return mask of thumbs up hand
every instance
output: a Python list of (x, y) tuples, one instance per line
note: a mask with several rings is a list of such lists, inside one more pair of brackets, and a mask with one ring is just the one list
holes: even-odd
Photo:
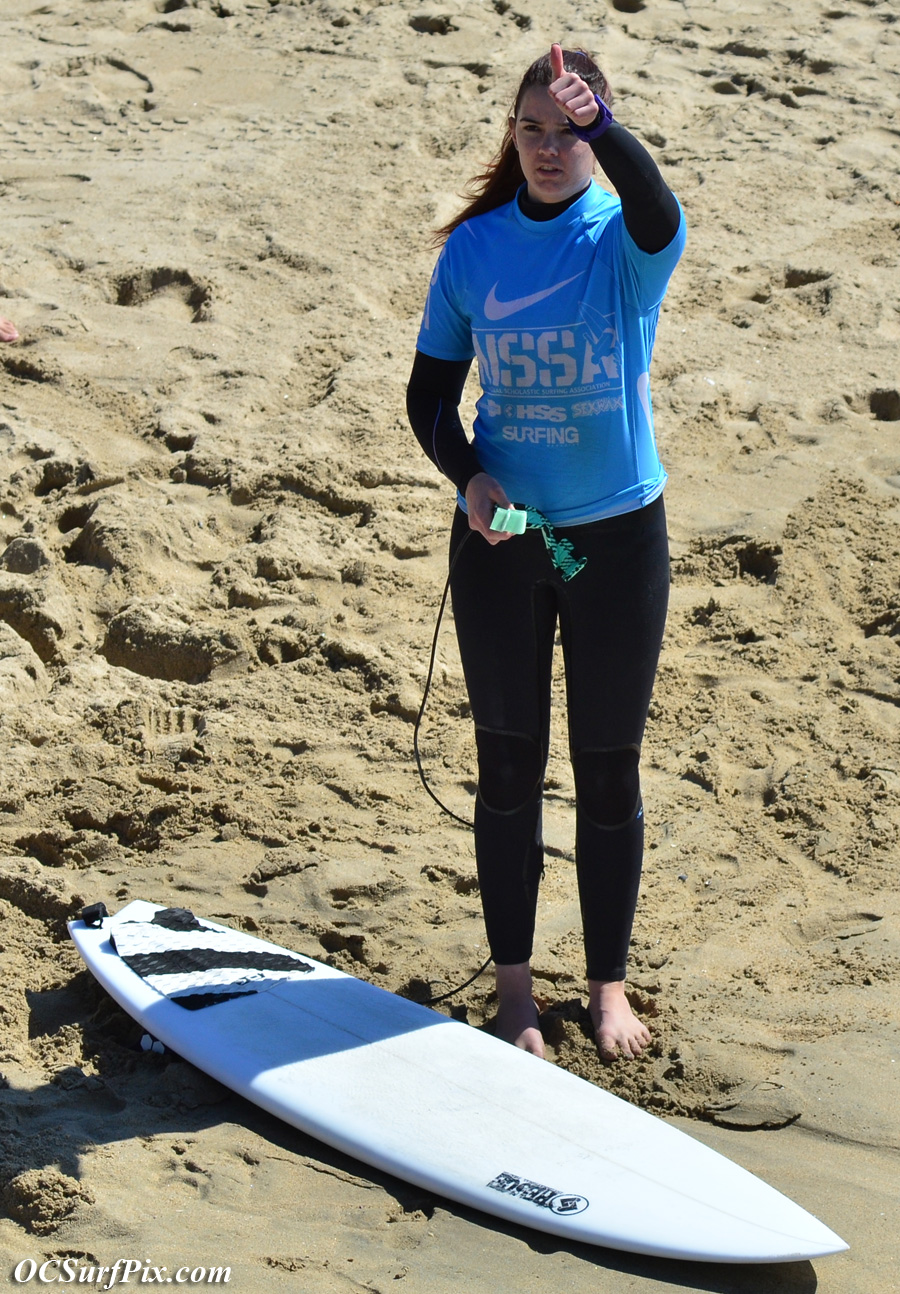
[(579, 126), (584, 127), (590, 126), (599, 114), (593, 92), (584, 80), (575, 73), (565, 71), (562, 48), (559, 43), (553, 43), (550, 50), (551, 68), (554, 79), (548, 88), (548, 92), (555, 103), (569, 118)]

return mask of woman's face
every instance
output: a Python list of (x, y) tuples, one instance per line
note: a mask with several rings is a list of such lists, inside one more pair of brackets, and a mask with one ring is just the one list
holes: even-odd
[(510, 120), (514, 143), (517, 149), (530, 200), (549, 203), (560, 202), (577, 194), (587, 186), (593, 171), (594, 157), (589, 144), (580, 140), (570, 131), (568, 117), (551, 99), (545, 86), (532, 86), (524, 93), (517, 118)]

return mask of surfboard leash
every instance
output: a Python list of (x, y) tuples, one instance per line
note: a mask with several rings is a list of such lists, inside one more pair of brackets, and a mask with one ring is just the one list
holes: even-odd
[[(576, 576), (585, 565), (585, 559), (577, 556), (570, 541), (557, 536), (551, 523), (537, 510), (529, 507), (525, 509), (496, 509), (494, 529), (508, 529), (513, 533), (521, 534), (526, 525), (540, 531), (552, 563), (566, 583)], [(450, 563), (437, 616), (422, 699), (414, 726), (413, 747), (418, 774), (425, 791), (445, 814), (470, 830), (475, 826), (473, 822), (462, 817), (445, 805), (429, 784), (424, 769), (419, 744), (419, 734), (433, 679), (438, 641), (454, 569), (462, 551), (474, 532), (467, 530)], [(491, 956), (466, 982), (447, 992), (421, 1001), (420, 1005), (433, 1006), (448, 999), (471, 985), (484, 973), (493, 960)], [(524, 524), (521, 517), (523, 510), (526, 514)]]
[[(539, 510), (529, 507), (496, 509), (493, 529), (504, 529), (520, 535), (527, 526), (540, 532), (552, 564), (566, 583), (574, 578), (584, 567), (586, 559), (576, 555), (570, 540), (558, 537), (552, 524)], [(447, 807), (429, 785), (424, 769), (419, 746), (419, 734), (433, 679), (438, 641), (454, 569), (465, 546), (474, 532), (468, 529), (456, 550), (450, 563), (437, 616), (422, 699), (414, 726), (413, 747), (419, 778), (425, 790), (442, 811), (455, 821), (471, 829), (475, 824)]]
[(455, 995), (472, 984), (486, 971), (493, 961), (493, 957), (489, 957), (482, 966), (466, 981), (462, 984), (442, 994), (430, 997), (426, 999), (417, 999), (420, 1005), (431, 1006), (435, 1005), (444, 1001)]
[(452, 575), (460, 555), (473, 532), (469, 530), (465, 534), (450, 563), (437, 616), (431, 647), (428, 669), (421, 702), (415, 723), (413, 737), (413, 749), (419, 777), (426, 792), (444, 813), (457, 822), (471, 830), (474, 826), (473, 822), (462, 817), (447, 807), (429, 785), (423, 766), (419, 744), (419, 733), (432, 683), (436, 659), (436, 654), (440, 631), (446, 605), (449, 594)]
[[(440, 630), (449, 593), (452, 574), (460, 554), (473, 532), (466, 532), (450, 563), (436, 621), (432, 642), (428, 668), (421, 702), (415, 724), (413, 738), (413, 747), (419, 777), (425, 790), (443, 812), (462, 825), (472, 829), (473, 822), (462, 817), (447, 807), (429, 785), (423, 766), (419, 744), (419, 733), (432, 683)], [(433, 1006), (446, 1000), (467, 988), (479, 978), (493, 962), (490, 956), (479, 969), (464, 983), (444, 993), (420, 1000), (420, 1005)]]

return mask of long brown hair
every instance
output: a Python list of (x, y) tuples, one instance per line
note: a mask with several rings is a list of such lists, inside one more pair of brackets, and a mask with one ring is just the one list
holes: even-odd
[[(462, 196), (467, 205), (450, 222), (435, 232), (434, 241), (436, 246), (442, 245), (454, 230), (471, 217), (491, 211), (513, 199), (524, 179), (510, 124), (507, 120), (503, 139), (499, 150), (483, 172), (468, 182)], [(605, 75), (584, 50), (563, 50), (564, 69), (580, 76), (594, 92), (611, 108), (614, 97)], [(554, 79), (549, 52), (532, 63), (525, 73), (519, 86), (511, 114), (513, 120), (517, 119), (525, 93), (534, 86), (549, 86)]]

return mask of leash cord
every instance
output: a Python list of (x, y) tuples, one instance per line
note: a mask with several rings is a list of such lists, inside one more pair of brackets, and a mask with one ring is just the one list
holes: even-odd
[(473, 825), (472, 821), (465, 819), (448, 808), (431, 788), (425, 775), (419, 745), (419, 733), (431, 687), (435, 665), (437, 648), (442, 621), (450, 589), (450, 584), (453, 572), (460, 555), (473, 532), (469, 530), (465, 534), (452, 559), (449, 568), (437, 617), (431, 648), (429, 663), (421, 702), (415, 724), (413, 738), (413, 748), (419, 777), (425, 790), (443, 812), (455, 821), (471, 829)]
[(479, 969), (466, 982), (447, 992), (440, 995), (431, 997), (420, 1001), (419, 1005), (431, 1006), (440, 1003), (465, 989), (481, 976), (491, 963), (493, 959), (490, 956)]
[[(449, 592), (452, 575), (461, 553), (474, 532), (468, 529), (451, 560), (437, 616), (422, 699), (414, 726), (413, 747), (419, 778), (426, 792), (445, 814), (467, 828), (473, 828), (473, 823), (449, 809), (432, 789), (426, 778), (419, 746), (419, 734), (433, 679), (438, 641)], [(554, 566), (566, 581), (573, 579), (585, 565), (584, 559), (576, 556), (570, 541), (556, 537), (553, 527), (537, 509), (528, 508), (528, 525), (540, 531)], [(426, 999), (420, 1005), (431, 1006), (446, 1000), (465, 989), (481, 976), (494, 959), (490, 956), (477, 972), (464, 983), (446, 993)]]
[[(413, 745), (418, 774), (425, 790), (443, 812), (462, 825), (472, 829), (473, 823), (450, 810), (430, 787), (425, 774), (419, 747), (419, 733), (431, 687), (435, 665), (438, 640), (450, 587), (450, 583), (457, 560), (473, 532), (466, 532), (453, 557), (450, 564), (437, 617), (431, 648), (429, 664), (421, 703), (414, 728)], [(420, 1002), (421, 1005), (432, 1006), (444, 1001), (468, 987), (483, 974), (493, 960), (490, 956), (479, 969), (464, 983), (442, 994), (430, 997)]]

